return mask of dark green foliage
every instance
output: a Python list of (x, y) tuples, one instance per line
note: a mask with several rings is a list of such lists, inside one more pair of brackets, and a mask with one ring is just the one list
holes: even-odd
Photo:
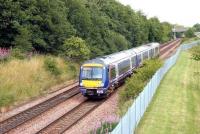
[(157, 59), (153, 59), (151, 60), (145, 61), (142, 67), (137, 69), (131, 78), (129, 78), (126, 82), (125, 89), (120, 91), (120, 102), (123, 103), (126, 101), (130, 100), (128, 99), (133, 99), (138, 96), (138, 94), (142, 91), (144, 87), (148, 82), (154, 74), (162, 65), (161, 61)]
[(71, 64), (69, 65), (68, 66), (73, 78), (77, 78), (77, 76), (78, 72), (77, 74), (78, 71), (75, 65)]
[(172, 25), (167, 22), (160, 23), (162, 24), (162, 30), (161, 35), (162, 37), (161, 42), (165, 42), (169, 41), (172, 37)]
[(162, 35), (161, 37), (163, 30), (162, 32), (162, 27), (158, 19), (159, 18), (151, 18), (149, 21), (149, 40), (150, 42), (159, 41), (159, 42), (162, 41)]
[(79, 60), (81, 61), (89, 59), (90, 51), (88, 47), (87, 46), (85, 41), (78, 37), (72, 37), (70, 38), (66, 40), (65, 40), (63, 48), (64, 52), (64, 55), (70, 58), (75, 60)]
[(32, 49), (32, 43), (30, 42), (31, 38), (31, 34), (28, 29), (29, 28), (24, 27), (20, 27), (19, 29), (18, 27), (19, 32), (18, 36), (17, 34), (15, 40), (16, 48), (17, 48), (24, 52), (31, 51)]
[(62, 73), (61, 68), (60, 70), (57, 66), (57, 63), (55, 59), (49, 57), (45, 59), (44, 64), (45, 69), (51, 73), (51, 74), (55, 76), (58, 76)]
[(19, 59), (21, 59), (21, 60), (26, 58), (26, 56), (24, 52), (22, 52), (22, 50), (18, 48), (14, 48), (16, 49), (12, 49), (11, 53), (11, 57)]
[(195, 32), (193, 28), (189, 28), (186, 32), (185, 35), (186, 37), (191, 38), (195, 36), (194, 33)]
[[(95, 57), (138, 46), (145, 43), (155, 41), (161, 42), (169, 40), (171, 37), (171, 25), (167, 23), (162, 23), (156, 18), (148, 19), (143, 13), (132, 10), (130, 6), (125, 6), (114, 0), (37, 0), (24, 0), (26, 1), (18, 0), (0, 0), (0, 47), (15, 47), (20, 49), (23, 51), (30, 51), (35, 50), (44, 53), (62, 54), (66, 52), (66, 39), (71, 39), (71, 37), (78, 37), (85, 41), (86, 47), (90, 49), (91, 53), (86, 57)], [(75, 48), (71, 44), (71, 49)]]
[(200, 32), (200, 23), (199, 25), (198, 23), (193, 26), (193, 27), (195, 30), (195, 32)]

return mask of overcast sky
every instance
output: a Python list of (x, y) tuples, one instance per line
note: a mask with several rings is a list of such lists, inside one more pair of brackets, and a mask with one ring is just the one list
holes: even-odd
[(117, 0), (120, 2), (124, 4), (125, 5), (129, 5), (135, 10), (140, 10), (146, 15), (149, 17), (151, 17), (155, 16), (159, 18), (161, 22), (162, 21), (167, 21), (173, 24), (180, 24), (186, 26), (192, 26), (197, 23), (200, 23), (200, 0)]

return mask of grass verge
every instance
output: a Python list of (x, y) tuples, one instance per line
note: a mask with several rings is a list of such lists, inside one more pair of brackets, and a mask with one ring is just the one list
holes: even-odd
[(177, 134), (195, 134), (200, 133), (200, 126), (199, 128), (200, 120), (200, 74), (200, 64), (196, 61), (191, 58), (191, 54), (188, 52), (182, 52), (180, 57), (178, 60), (176, 65), (169, 72), (165, 77), (158, 89), (150, 105), (140, 123), (136, 131), (137, 134)]
[(199, 38), (198, 37), (188, 38), (186, 37), (182, 39), (182, 43), (180, 44), (186, 44), (199, 40)]
[[(35, 56), (30, 59), (25, 59), (21, 60), (17, 59), (12, 59), (6, 62), (1, 62), (0, 65), (0, 108), (3, 107), (7, 107), (28, 100), (32, 98), (40, 95), (46, 92), (47, 92), (47, 90), (53, 86), (60, 84), (73, 79), (77, 76), (78, 72), (78, 65), (68, 62), (65, 61), (61, 58), (50, 56)], [(50, 60), (48, 59), (52, 59), (50, 61), (52, 62), (45, 62)], [(46, 67), (46, 66), (50, 67), (50, 69)], [(56, 71), (56, 76), (55, 74)]]

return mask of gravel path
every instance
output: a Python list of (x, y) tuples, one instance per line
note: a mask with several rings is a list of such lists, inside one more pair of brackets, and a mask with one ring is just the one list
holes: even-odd
[(27, 110), (27, 109), (36, 105), (49, 99), (50, 98), (51, 98), (59, 94), (68, 90), (77, 85), (78, 84), (72, 84), (74, 85), (70, 85), (70, 86), (57, 91), (53, 93), (51, 93), (45, 96), (38, 99), (34, 100), (30, 102), (27, 102), (26, 104), (19, 106), (18, 107), (14, 109), (4, 113), (0, 113), (0, 122), (4, 120), (9, 118), (10, 117), (15, 115), (23, 111)]
[(7, 134), (34, 134), (46, 126), (60, 117), (78, 105), (85, 100), (87, 99), (80, 94), (79, 94), (60, 104), (46, 112), (37, 117), (32, 120), (31, 120), (20, 126), (18, 128), (11, 131)]
[(118, 91), (117, 91), (106, 101), (102, 104), (95, 110), (91, 113), (81, 120), (75, 125), (65, 132), (65, 134), (86, 134), (99, 127), (99, 125), (100, 127), (102, 122), (113, 120), (113, 119), (117, 120), (120, 118), (116, 115), (117, 107), (118, 95)]

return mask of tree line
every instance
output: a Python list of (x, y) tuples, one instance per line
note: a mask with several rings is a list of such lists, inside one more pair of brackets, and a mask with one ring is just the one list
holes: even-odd
[(73, 59), (86, 59), (108, 54), (141, 45), (145, 43), (156, 41), (157, 42), (164, 42), (171, 39), (171, 34), (172, 24), (165, 22), (161, 23), (156, 17), (148, 19), (142, 12), (133, 10), (130, 6), (125, 6), (114, 0), (0, 0), (0, 47), (19, 49), (21, 52), (38, 51), (42, 53), (59, 54), (66, 56)]
[(195, 32), (200, 32), (200, 24), (198, 23), (196, 24), (192, 27), (187, 30), (185, 34), (186, 36), (186, 37), (190, 38), (195, 37)]

